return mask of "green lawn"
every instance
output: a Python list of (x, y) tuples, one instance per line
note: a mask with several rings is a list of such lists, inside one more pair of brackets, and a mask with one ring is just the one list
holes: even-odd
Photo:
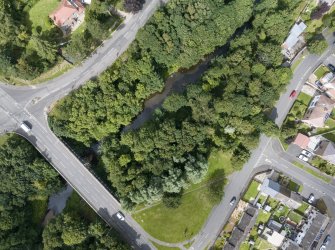
[(263, 195), (261, 195), (258, 200), (258, 203), (263, 204), (267, 198), (267, 196)]
[(268, 197), (267, 202), (268, 205), (273, 209), (275, 209), (279, 203), (279, 201), (271, 197)]
[(303, 202), (301, 206), (296, 210), (295, 211), (303, 215), (308, 208), (309, 208), (309, 204), (305, 202)]
[(332, 180), (332, 178), (325, 176), (310, 168), (306, 167), (302, 164), (298, 162), (294, 162), (293, 164), (298, 167), (313, 175), (318, 178), (327, 183), (330, 183)]
[(292, 221), (298, 224), (299, 224), (303, 217), (303, 216), (297, 213), (298, 212), (290, 211), (289, 215), (288, 213), (288, 218)]
[(178, 242), (186, 240), (197, 234), (203, 225), (214, 205), (209, 198), (207, 194), (207, 188), (205, 187), (183, 195), (181, 205), (175, 209), (171, 209), (167, 208), (161, 203), (143, 211), (133, 214), (133, 218), (150, 234), (156, 238), (168, 242)]
[(290, 179), (288, 186), (288, 188), (292, 191), (297, 192), (301, 192), (302, 190), (302, 186), (298, 184), (291, 180)]
[[(283, 216), (283, 217), (287, 217), (288, 214), (290, 210), (288, 207), (282, 204), (278, 206), (276, 210), (273, 214), (273, 219), (277, 221), (279, 221), (279, 218)], [(282, 207), (281, 209), (279, 208)]]
[(177, 250), (181, 249), (179, 248), (171, 247), (173, 248), (169, 247), (156, 244), (158, 243), (152, 242), (155, 247), (159, 250)]
[(261, 224), (266, 224), (268, 221), (271, 215), (272, 214), (263, 210), (260, 210), (258, 215), (256, 219), (256, 224), (263, 223)]
[(260, 185), (259, 183), (253, 180), (252, 181), (243, 197), (243, 201), (244, 199), (247, 203), (248, 202), (252, 199), (255, 199), (259, 191), (258, 192), (258, 188)]
[(41, 27), (42, 31), (46, 31), (51, 30), (53, 26), (52, 22), (49, 18), (49, 14), (56, 9), (59, 4), (60, 0), (40, 0), (30, 9), (29, 14), (29, 18), (32, 23), (32, 28), (36, 30), (37, 27)]
[(302, 103), (307, 106), (308, 106), (308, 105), (312, 98), (312, 96), (305, 94), (307, 93), (300, 92), (300, 93), (297, 98), (297, 102), (298, 101)]
[(319, 79), (325, 75), (326, 73), (330, 72), (328, 68), (326, 66), (322, 65), (314, 72), (314, 73), (318, 79)]
[[(166, 208), (161, 202), (151, 207), (138, 212), (134, 212), (133, 216), (137, 222), (143, 226), (146, 231), (158, 239), (168, 242), (179, 242), (190, 238), (198, 232), (207, 218), (215, 203), (210, 197), (208, 189), (208, 185), (214, 181), (219, 183), (224, 181), (225, 176), (232, 173), (233, 169), (230, 161), (231, 155), (230, 153), (219, 151), (213, 151), (209, 158), (209, 168), (204, 180), (200, 183), (191, 185), (186, 191), (182, 198), (182, 204), (176, 209), (172, 209)], [(139, 205), (137, 210), (145, 208)]]
[(247, 242), (243, 242), (240, 247), (240, 250), (249, 250), (250, 248), (250, 244)]
[(45, 200), (35, 200), (30, 202), (31, 209), (32, 213), (31, 218), (32, 223), (37, 226), (42, 222), (47, 211), (48, 201), (48, 199), (43, 199)]
[(267, 241), (261, 238), (257, 238), (257, 240), (256, 240), (254, 248), (258, 250), (276, 250), (277, 248)]

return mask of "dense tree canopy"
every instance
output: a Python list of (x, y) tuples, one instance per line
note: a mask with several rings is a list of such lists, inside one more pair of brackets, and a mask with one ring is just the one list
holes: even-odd
[(251, 17), (252, 5), (252, 0), (246, 0), (230, 1), (229, 5), (218, 0), (173, 0), (164, 8), (156, 12), (147, 25), (138, 34), (137, 40), (133, 43), (126, 54), (111, 67), (99, 77), (98, 81), (89, 83), (66, 99), (58, 105), (58, 111), (53, 112), (51, 118), (51, 124), (55, 131), (60, 135), (73, 138), (82, 142), (88, 143), (94, 140), (100, 140), (109, 134), (117, 132), (121, 126), (128, 125), (133, 118), (141, 111), (144, 100), (154, 93), (161, 91), (163, 87), (165, 75), (180, 68), (187, 68), (195, 64), (207, 54), (211, 53), (217, 46), (225, 44), (230, 36)]
[(36, 225), (33, 224), (31, 220), (32, 209), (29, 205), (31, 201), (40, 200), (45, 200), (50, 194), (60, 189), (60, 179), (57, 172), (50, 166), (28, 142), (16, 136), (12, 136), (4, 144), (0, 146), (0, 235), (0, 241), (1, 249), (35, 249), (39, 242), (38, 236), (39, 232)]
[[(191, 183), (199, 182), (207, 171), (207, 161), (209, 153), (216, 148), (233, 153), (232, 164), (235, 169), (239, 169), (248, 158), (251, 150), (257, 145), (260, 132), (271, 134), (278, 132), (273, 123), (266, 118), (265, 113), (270, 110), (292, 74), (291, 69), (281, 67), (283, 58), (280, 52), (280, 45), (287, 35), (296, 15), (301, 0), (269, 0), (257, 1), (252, 11), (251, 3), (247, 1), (229, 1), (228, 5), (219, 1), (195, 1), (172, 0), (167, 7), (156, 13), (152, 19), (139, 34), (137, 40), (124, 57), (103, 74), (97, 82), (90, 82), (84, 87), (63, 100), (52, 113), (51, 124), (59, 135), (75, 139), (88, 144), (93, 141), (103, 139), (102, 152), (103, 164), (124, 205), (128, 208), (137, 203), (150, 202), (164, 198), (166, 204), (178, 205), (178, 200), (172, 199)], [(153, 119), (138, 130), (122, 132), (119, 127), (129, 124), (135, 115), (140, 111), (143, 100), (162, 88), (164, 74), (172, 72), (180, 68), (189, 67), (218, 46), (224, 44), (237, 27), (250, 20), (245, 30), (230, 42), (230, 46), (226, 54), (213, 60), (209, 69), (196, 84), (189, 85), (184, 93), (171, 95), (155, 113)]]

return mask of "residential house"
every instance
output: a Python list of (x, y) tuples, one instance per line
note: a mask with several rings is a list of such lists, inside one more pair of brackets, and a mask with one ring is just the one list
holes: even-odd
[(64, 36), (70, 33), (80, 26), (80, 25), (83, 21), (84, 20), (85, 8), (82, 2), (78, 0), (62, 0), (58, 8), (48, 16), (53, 20), (54, 24), (60, 28), (63, 32)]
[(333, 142), (326, 140), (324, 140), (320, 142), (319, 145), (315, 151), (315, 154), (319, 155), (322, 158), (330, 163), (334, 164), (335, 166), (335, 145)]
[(280, 247), (282, 244), (285, 238), (285, 232), (283, 229), (282, 233), (277, 233), (279, 232), (275, 231), (274, 230), (267, 227), (266, 227), (263, 232), (261, 236), (267, 240), (270, 243), (274, 246), (276, 247)]
[(333, 100), (335, 100), (335, 80), (334, 78), (329, 81), (325, 83), (323, 83), (322, 89), (324, 90), (326, 95)]
[(318, 95), (313, 98), (304, 116), (301, 121), (313, 127), (317, 128), (321, 128), (325, 126), (325, 122), (329, 117), (335, 105), (335, 101), (331, 100), (331, 99), (324, 95)]
[(292, 60), (296, 55), (305, 45), (305, 39), (304, 41), (303, 33), (307, 26), (301, 21), (296, 23), (295, 23), (291, 30), (290, 30), (289, 34), (287, 38), (281, 46), (282, 48), (282, 53), (287, 59)]
[(278, 200), (287, 206), (293, 209), (297, 209), (302, 204), (302, 200), (301, 196), (293, 192), (285, 187), (281, 186), (279, 183), (267, 178), (268, 179), (265, 179), (260, 188), (260, 190), (262, 193)]
[(302, 149), (308, 150), (308, 151), (312, 152), (318, 147), (320, 142), (323, 138), (323, 137), (318, 135), (309, 137), (303, 134), (299, 133), (298, 133), (293, 143), (294, 144), (298, 146)]

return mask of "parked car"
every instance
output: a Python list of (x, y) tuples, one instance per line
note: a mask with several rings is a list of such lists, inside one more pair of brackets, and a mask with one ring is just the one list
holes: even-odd
[(327, 235), (323, 243), (323, 245), (327, 246), (331, 241), (331, 236), (329, 235)]
[(312, 204), (315, 200), (315, 197), (313, 193), (311, 193), (308, 199), (308, 203)]
[(326, 250), (326, 246), (325, 245), (321, 245), (320, 250)]
[(335, 72), (335, 66), (331, 64), (328, 64), (328, 68), (332, 71)]
[(302, 154), (310, 158), (312, 155), (312, 153), (306, 150), (302, 150), (301, 154)]
[(309, 158), (302, 154), (301, 154), (297, 157), (300, 159), (306, 162), (308, 162)]
[(290, 95), (289, 98), (292, 99), (296, 96), (297, 92), (296, 90), (293, 90)]
[(235, 196), (231, 199), (230, 204), (232, 207), (234, 205), (236, 201), (236, 197)]
[(323, 87), (323, 85), (319, 80), (314, 83), (316, 84), (318, 88), (322, 89)]
[(120, 212), (116, 212), (118, 213), (116, 215), (119, 220), (124, 221), (125, 219), (124, 215)]

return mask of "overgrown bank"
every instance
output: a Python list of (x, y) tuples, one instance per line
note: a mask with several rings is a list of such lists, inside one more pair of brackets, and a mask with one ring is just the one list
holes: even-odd
[[(210, 152), (216, 148), (232, 154), (232, 166), (238, 170), (248, 158), (251, 150), (256, 146), (261, 132), (270, 134), (277, 131), (275, 127), (263, 114), (271, 108), (291, 76), (290, 69), (281, 67), (282, 59), (280, 47), (300, 9), (301, 1), (259, 1), (254, 6), (252, 1), (231, 1), (226, 5), (219, 1), (171, 1), (167, 7), (157, 12), (151, 20), (139, 34), (137, 39), (125, 55), (95, 82), (90, 82), (82, 88), (60, 102), (51, 114), (50, 123), (56, 133), (60, 136), (71, 138), (89, 144), (94, 141), (103, 139), (102, 154), (102, 163), (109, 175), (109, 179), (117, 190), (124, 205), (129, 208), (138, 203), (147, 202), (175, 197), (192, 183), (200, 182), (207, 170), (207, 159)], [(251, 18), (251, 28), (232, 41), (227, 55), (214, 60), (211, 67), (197, 84), (188, 86), (185, 93), (172, 95), (166, 99), (162, 108), (156, 111), (153, 119), (138, 130), (121, 133), (119, 129), (128, 124), (141, 111), (143, 101), (153, 93), (162, 90), (164, 77), (177, 69), (190, 66), (214, 49), (218, 45), (216, 38), (226, 37), (221, 42), (222, 46), (236, 29)]]

